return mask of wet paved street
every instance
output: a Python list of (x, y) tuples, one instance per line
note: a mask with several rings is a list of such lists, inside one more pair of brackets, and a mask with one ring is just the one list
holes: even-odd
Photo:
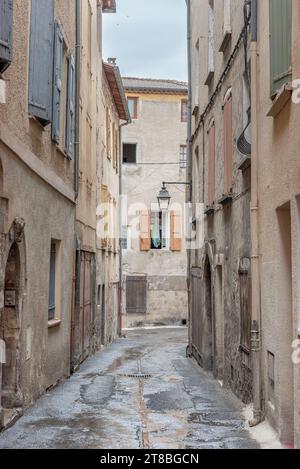
[(15, 426), (0, 435), (0, 448), (72, 448), (113, 449), (148, 448), (154, 449), (243, 448), (255, 448), (259, 445), (251, 439), (241, 415), (241, 407), (233, 396), (220, 388), (219, 384), (208, 375), (204, 373), (190, 360), (185, 358), (186, 340), (186, 329), (161, 329), (159, 330), (137, 331), (128, 332), (126, 339), (120, 339), (110, 348), (98, 354), (83, 365), (80, 372), (51, 392), (47, 394), (17, 422)]

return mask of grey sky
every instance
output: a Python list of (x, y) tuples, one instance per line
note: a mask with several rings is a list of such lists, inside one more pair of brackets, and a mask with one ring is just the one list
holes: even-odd
[(187, 56), (186, 33), (186, 0), (117, 0), (117, 14), (104, 14), (104, 58), (111, 57), (117, 57), (122, 76), (132, 76), (153, 78), (174, 79), (187, 81)]

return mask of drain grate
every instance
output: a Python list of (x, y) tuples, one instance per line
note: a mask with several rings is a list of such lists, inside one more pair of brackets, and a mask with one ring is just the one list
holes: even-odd
[(152, 378), (152, 376), (151, 374), (137, 373), (136, 374), (132, 373), (133, 374), (121, 374), (120, 376), (128, 378), (137, 379), (148, 379)]

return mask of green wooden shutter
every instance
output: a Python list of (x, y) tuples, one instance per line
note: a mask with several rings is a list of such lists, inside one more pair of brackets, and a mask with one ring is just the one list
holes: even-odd
[(66, 133), (65, 150), (68, 157), (71, 158), (73, 157), (74, 149), (74, 99), (75, 77), (75, 64), (73, 56), (69, 53), (67, 61), (68, 62), (67, 69), (68, 67), (67, 89), (67, 98), (66, 121)]
[(63, 36), (59, 24), (55, 22), (54, 47), (54, 64), (53, 87), (53, 93), (52, 116), (52, 138), (54, 142), (59, 143), (60, 135), (61, 94), (62, 88), (62, 67), (63, 45)]
[(12, 41), (13, 19), (13, 0), (0, 0), (0, 72), (3, 73), (7, 69), (11, 62), (12, 50)]
[(292, 0), (269, 0), (270, 10), (270, 67), (271, 89), (271, 95), (275, 94), (281, 86), (288, 82), (291, 78), (292, 46), (291, 42), (292, 38)]
[(54, 9), (54, 0), (31, 0), (30, 37), (29, 85), (29, 113), (36, 117), (44, 126), (51, 122), (52, 112), (52, 93), (53, 71), (53, 53)]

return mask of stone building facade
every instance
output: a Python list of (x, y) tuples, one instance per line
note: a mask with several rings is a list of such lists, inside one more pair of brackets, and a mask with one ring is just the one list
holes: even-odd
[(299, 304), (299, 270), (298, 266), (299, 210), (298, 203), (299, 187), (298, 140), (299, 114), (297, 105), (299, 69), (299, 2), (290, 0), (241, 2), (237, 0), (211, 1), (190, 0), (188, 4), (191, 33), (190, 49), (191, 101), (191, 127), (190, 170), (193, 206), (200, 202), (204, 208), (205, 243), (200, 250), (192, 250), (189, 255), (190, 309), (190, 353), (194, 355), (201, 365), (213, 371), (215, 376), (234, 391), (245, 403), (253, 402), (254, 416), (250, 423), (256, 425), (266, 418), (278, 432), (281, 440), (287, 447), (299, 447)]
[[(72, 137), (64, 128), (66, 122), (72, 127), (72, 118), (69, 114), (68, 82), (71, 78), (71, 57), (75, 57), (75, 12), (73, 0), (41, 1), (1, 0), (1, 30), (6, 47), (1, 46), (1, 86), (3, 90), (0, 108), (0, 195), (1, 204), (0, 277), (0, 337), (5, 350), (0, 381), (1, 416), (0, 427), (5, 426), (47, 389), (70, 374), (70, 329), (73, 291), (72, 286), (75, 240), (74, 231), (75, 221), (74, 166), (72, 155)], [(58, 97), (55, 79), (49, 66), (60, 53), (60, 70), (61, 88)], [(37, 17), (41, 23), (37, 28)], [(52, 98), (55, 102), (52, 108)]]
[(168, 187), (171, 197), (171, 203), (168, 212), (163, 212), (159, 209), (157, 198), (164, 181), (173, 183), (186, 181), (186, 161), (187, 103), (187, 84), (171, 81), (124, 78), (124, 84), (133, 123), (122, 131), (123, 160), (122, 171), (122, 193), (124, 197), (122, 210), (123, 280), (124, 299), (123, 304), (123, 325), (127, 327), (151, 324), (161, 325), (168, 324), (181, 324), (187, 317), (186, 272), (187, 268), (186, 254), (183, 236), (183, 227), (185, 196), (185, 185), (172, 185)]
[[(196, 208), (197, 204), (203, 205), (204, 215), (204, 244), (192, 251), (190, 260), (191, 312), (191, 327), (190, 350), (201, 366), (214, 372), (215, 377), (229, 387), (246, 403), (252, 402), (252, 392), (250, 350), (250, 260), (251, 256), (250, 235), (250, 171), (246, 156), (241, 154), (237, 143), (245, 128), (250, 105), (249, 70), (245, 65), (249, 59), (249, 50), (243, 46), (240, 36), (245, 26), (242, 2), (224, 2), (215, 2), (191, 0), (191, 41), (190, 46), (192, 94), (191, 104), (192, 126), (191, 166), (193, 215), (195, 225), (203, 221), (197, 217)], [(226, 11), (227, 3), (232, 7)], [(236, 53), (232, 54), (237, 43)]]
[[(0, 0), (0, 277), (0, 428), (7, 426), (44, 392), (75, 371), (84, 359), (105, 343), (101, 336), (102, 320), (97, 301), (98, 279), (104, 270), (103, 260), (100, 255), (97, 269), (97, 237), (104, 237), (104, 231), (97, 232), (97, 213), (99, 189), (104, 182), (113, 186), (113, 195), (117, 198), (119, 187), (118, 176), (106, 182), (103, 160), (100, 137), (102, 130), (103, 95), (111, 99), (112, 94), (102, 70), (102, 14), (116, 12), (116, 0), (29, 0)], [(113, 101), (109, 101), (119, 133), (119, 113), (126, 113), (126, 101), (124, 96), (117, 113)], [(115, 307), (109, 321), (116, 324), (119, 308)], [(107, 275), (100, 278), (103, 284), (110, 281)], [(122, 84), (119, 76), (119, 93), (122, 94)], [(115, 330), (109, 337), (114, 338), (119, 330)], [(116, 301), (119, 305), (119, 294), (115, 292)], [(119, 271), (117, 257), (114, 269)]]
[(96, 336), (101, 337), (102, 345), (107, 345), (121, 334), (121, 312), (120, 308), (121, 290), (120, 274), (121, 268), (120, 241), (120, 225), (121, 147), (120, 143), (121, 127), (131, 121), (122, 80), (119, 69), (114, 58), (102, 64), (102, 83), (99, 108), (100, 114), (101, 130), (98, 143), (97, 174), (98, 219), (97, 232), (97, 299), (98, 315), (101, 319), (101, 333)]

